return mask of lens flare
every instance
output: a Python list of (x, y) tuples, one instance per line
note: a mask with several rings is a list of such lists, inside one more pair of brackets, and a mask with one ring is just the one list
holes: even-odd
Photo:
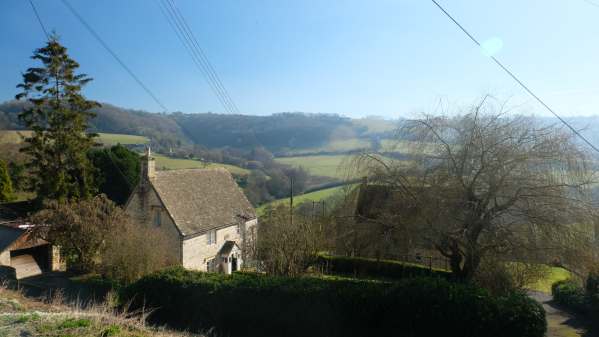
[(503, 46), (503, 42), (501, 38), (495, 37), (493, 37), (482, 42), (481, 47), (481, 52), (486, 56), (490, 57), (495, 55), (502, 50)]

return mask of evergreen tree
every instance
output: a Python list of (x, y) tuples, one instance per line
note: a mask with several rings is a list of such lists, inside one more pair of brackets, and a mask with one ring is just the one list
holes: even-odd
[(3, 160), (0, 160), (0, 202), (4, 202), (9, 201), (13, 199), (13, 192), (12, 183), (9, 174), (8, 168), (6, 164)]
[(119, 205), (125, 204), (130, 194), (139, 181), (140, 176), (141, 162), (139, 154), (134, 152), (119, 144), (108, 148), (91, 150), (88, 156), (97, 170), (96, 171), (94, 180), (98, 185), (100, 193), (104, 193), (110, 199)]
[(93, 101), (86, 100), (80, 90), (93, 79), (84, 74), (77, 74), (78, 63), (70, 58), (65, 47), (60, 44), (56, 36), (52, 36), (44, 47), (36, 50), (31, 58), (42, 63), (41, 67), (29, 68), (23, 75), (23, 83), (16, 86), (22, 90), (15, 99), (27, 99), (31, 104), (19, 114), (19, 119), (33, 132), (31, 136), (24, 139), (25, 144), (22, 151), (31, 157), (27, 165), (31, 173), (30, 188), (37, 193), (38, 201), (49, 199), (64, 201), (74, 199), (88, 199), (93, 193), (93, 169), (86, 154), (93, 145), (96, 134), (86, 132), (89, 120), (96, 115), (89, 110), (100, 105)]

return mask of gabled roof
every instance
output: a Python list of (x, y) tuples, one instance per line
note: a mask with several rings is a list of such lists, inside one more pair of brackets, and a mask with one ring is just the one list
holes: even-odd
[(154, 178), (150, 179), (151, 184), (183, 236), (188, 236), (225, 226), (235, 224), (256, 218), (255, 210), (249, 202), (228, 171), (222, 168), (214, 169), (193, 169), (157, 171)]
[(229, 256), (233, 250), (233, 248), (237, 246), (238, 249), (241, 249), (240, 248), (236, 243), (235, 241), (226, 241), (223, 245), (218, 253), (219, 255), (224, 256)]

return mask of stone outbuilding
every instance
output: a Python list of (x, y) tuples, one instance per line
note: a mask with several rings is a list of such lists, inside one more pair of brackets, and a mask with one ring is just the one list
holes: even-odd
[(46, 241), (38, 238), (35, 238), (31, 235), (35, 225), (30, 223), (25, 220), (25, 216), (29, 207), (28, 202), (18, 202), (14, 203), (0, 204), (0, 276), (12, 278), (20, 279), (41, 274), (47, 271), (57, 271), (65, 268), (60, 256), (59, 248), (50, 244)]
[(159, 228), (169, 240), (169, 251), (164, 254), (171, 254), (183, 267), (195, 270), (230, 273), (240, 269), (246, 261), (249, 247), (255, 242), (257, 234), (257, 221), (256, 212), (229, 172), (225, 168), (207, 169), (191, 169), (156, 171), (154, 159), (148, 148), (142, 160), (141, 178), (125, 205), (126, 212), (139, 224)]

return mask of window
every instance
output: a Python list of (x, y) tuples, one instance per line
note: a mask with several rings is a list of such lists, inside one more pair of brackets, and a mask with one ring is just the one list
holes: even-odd
[(156, 208), (154, 212), (154, 225), (156, 226), (160, 226), (161, 224), (161, 210), (160, 208)]
[(207, 244), (211, 245), (212, 244), (216, 244), (216, 230), (212, 230), (207, 233)]

